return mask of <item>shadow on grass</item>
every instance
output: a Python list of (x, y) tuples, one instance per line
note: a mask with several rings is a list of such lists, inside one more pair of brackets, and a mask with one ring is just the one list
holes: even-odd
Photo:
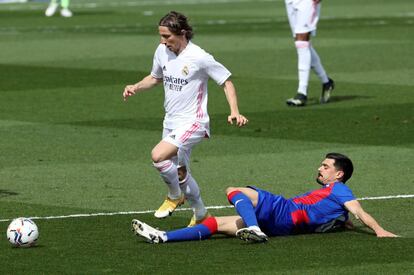
[(19, 193), (7, 190), (1, 189), (0, 190), (0, 198), (8, 197), (13, 196), (15, 196), (19, 194)]
[[(350, 101), (363, 100), (375, 98), (373, 96), (369, 96), (353, 95), (345, 95), (341, 96), (332, 95), (332, 96), (329, 101), (329, 105), (330, 104), (338, 102)], [(314, 97), (316, 98), (310, 97), (312, 98), (309, 98), (307, 105), (308, 106), (320, 105), (319, 100), (319, 98)]]
[[(128, 83), (140, 77), (144, 77), (147, 73), (141, 72), (136, 72), (113, 70), (87, 69), (75, 68), (52, 67), (40, 66), (17, 65), (5, 64), (0, 64), (0, 77), (1, 89), (4, 91), (11, 91), (28, 90), (27, 81), (30, 82), (30, 89), (51, 89), (67, 87), (90, 87), (104, 85), (121, 84)], [(22, 81), (24, 78), (26, 81)]]
[[(211, 127), (213, 135), (239, 136), (246, 137), (283, 139), (290, 140), (300, 140), (331, 143), (404, 146), (412, 143), (412, 117), (410, 104), (394, 104), (381, 106), (361, 106), (335, 109), (329, 108), (287, 108), (283, 110), (245, 113), (250, 123), (245, 127), (241, 128), (229, 126), (222, 118), (227, 116), (224, 114), (217, 114), (211, 115)], [(68, 122), (63, 124), (92, 127), (105, 127), (156, 131), (160, 131), (162, 118), (145, 117), (144, 118), (83, 121)]]

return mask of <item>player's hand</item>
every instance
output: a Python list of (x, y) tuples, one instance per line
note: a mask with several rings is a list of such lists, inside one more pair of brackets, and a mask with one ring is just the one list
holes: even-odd
[(381, 230), (380, 232), (377, 232), (377, 237), (381, 238), (386, 237), (401, 237), (397, 235), (385, 230)]
[(124, 101), (126, 101), (129, 96), (135, 95), (136, 91), (136, 86), (134, 85), (128, 85), (124, 88), (123, 97)]
[(238, 127), (241, 127), (247, 124), (248, 123), (248, 119), (242, 115), (240, 114), (232, 114), (228, 116), (228, 123), (233, 125), (234, 122)]

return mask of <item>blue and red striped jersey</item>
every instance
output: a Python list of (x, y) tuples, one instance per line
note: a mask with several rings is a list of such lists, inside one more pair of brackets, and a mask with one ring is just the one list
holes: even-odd
[(348, 212), (344, 205), (345, 202), (356, 199), (353, 194), (351, 189), (346, 185), (340, 182), (336, 182), (334, 183), (328, 184), (321, 188), (287, 200), (292, 203), (288, 203), (292, 220), (296, 228), (300, 232), (314, 232), (317, 228), (334, 220), (341, 216), (345, 217), (346, 221), (348, 218)]

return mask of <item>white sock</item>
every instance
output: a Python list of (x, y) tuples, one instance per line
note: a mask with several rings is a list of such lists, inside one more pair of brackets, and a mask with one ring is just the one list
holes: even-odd
[(159, 171), (161, 176), (166, 184), (167, 184), (168, 190), (168, 197), (171, 199), (176, 199), (180, 198), (181, 194), (181, 190), (179, 186), (179, 181), (178, 177), (177, 166), (170, 160), (166, 160), (157, 163), (153, 163), (154, 167)]
[(252, 230), (258, 231), (261, 232), (261, 231), (260, 227), (256, 226), (249, 226), (248, 228)]
[(298, 93), (302, 94), (307, 95), (307, 89), (309, 80), (309, 76), (311, 64), (311, 56), (310, 45), (309, 41), (295, 41), (295, 45), (297, 50), (298, 58), (298, 72), (299, 80)]
[(323, 83), (327, 83), (329, 80), (327, 75), (326, 72), (323, 67), (319, 56), (314, 48), (310, 44), (311, 58), (311, 66), (321, 81)]
[(165, 231), (160, 231), (159, 237), (160, 237), (163, 242), (167, 242), (168, 240), (168, 239), (167, 235)]
[(200, 195), (200, 190), (198, 184), (188, 171), (187, 170), (187, 175), (185, 179), (184, 180), (180, 182), (180, 187), (186, 198), (193, 210), (196, 220), (200, 220), (206, 215), (207, 211), (203, 202)]

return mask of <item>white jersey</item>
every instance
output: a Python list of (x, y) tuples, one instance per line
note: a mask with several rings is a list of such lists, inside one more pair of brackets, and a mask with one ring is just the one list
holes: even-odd
[(216, 61), (213, 57), (198, 46), (189, 41), (185, 49), (177, 56), (167, 48), (164, 44), (160, 44), (156, 50), (154, 56), (151, 74), (154, 78), (163, 79), (165, 94), (164, 109), (165, 107), (165, 114), (163, 126), (168, 129), (173, 129), (190, 123), (197, 122), (203, 126), (209, 135), (209, 117), (207, 111), (207, 85), (209, 77), (213, 79), (218, 85), (222, 85), (228, 79), (231, 74), (224, 66)]

